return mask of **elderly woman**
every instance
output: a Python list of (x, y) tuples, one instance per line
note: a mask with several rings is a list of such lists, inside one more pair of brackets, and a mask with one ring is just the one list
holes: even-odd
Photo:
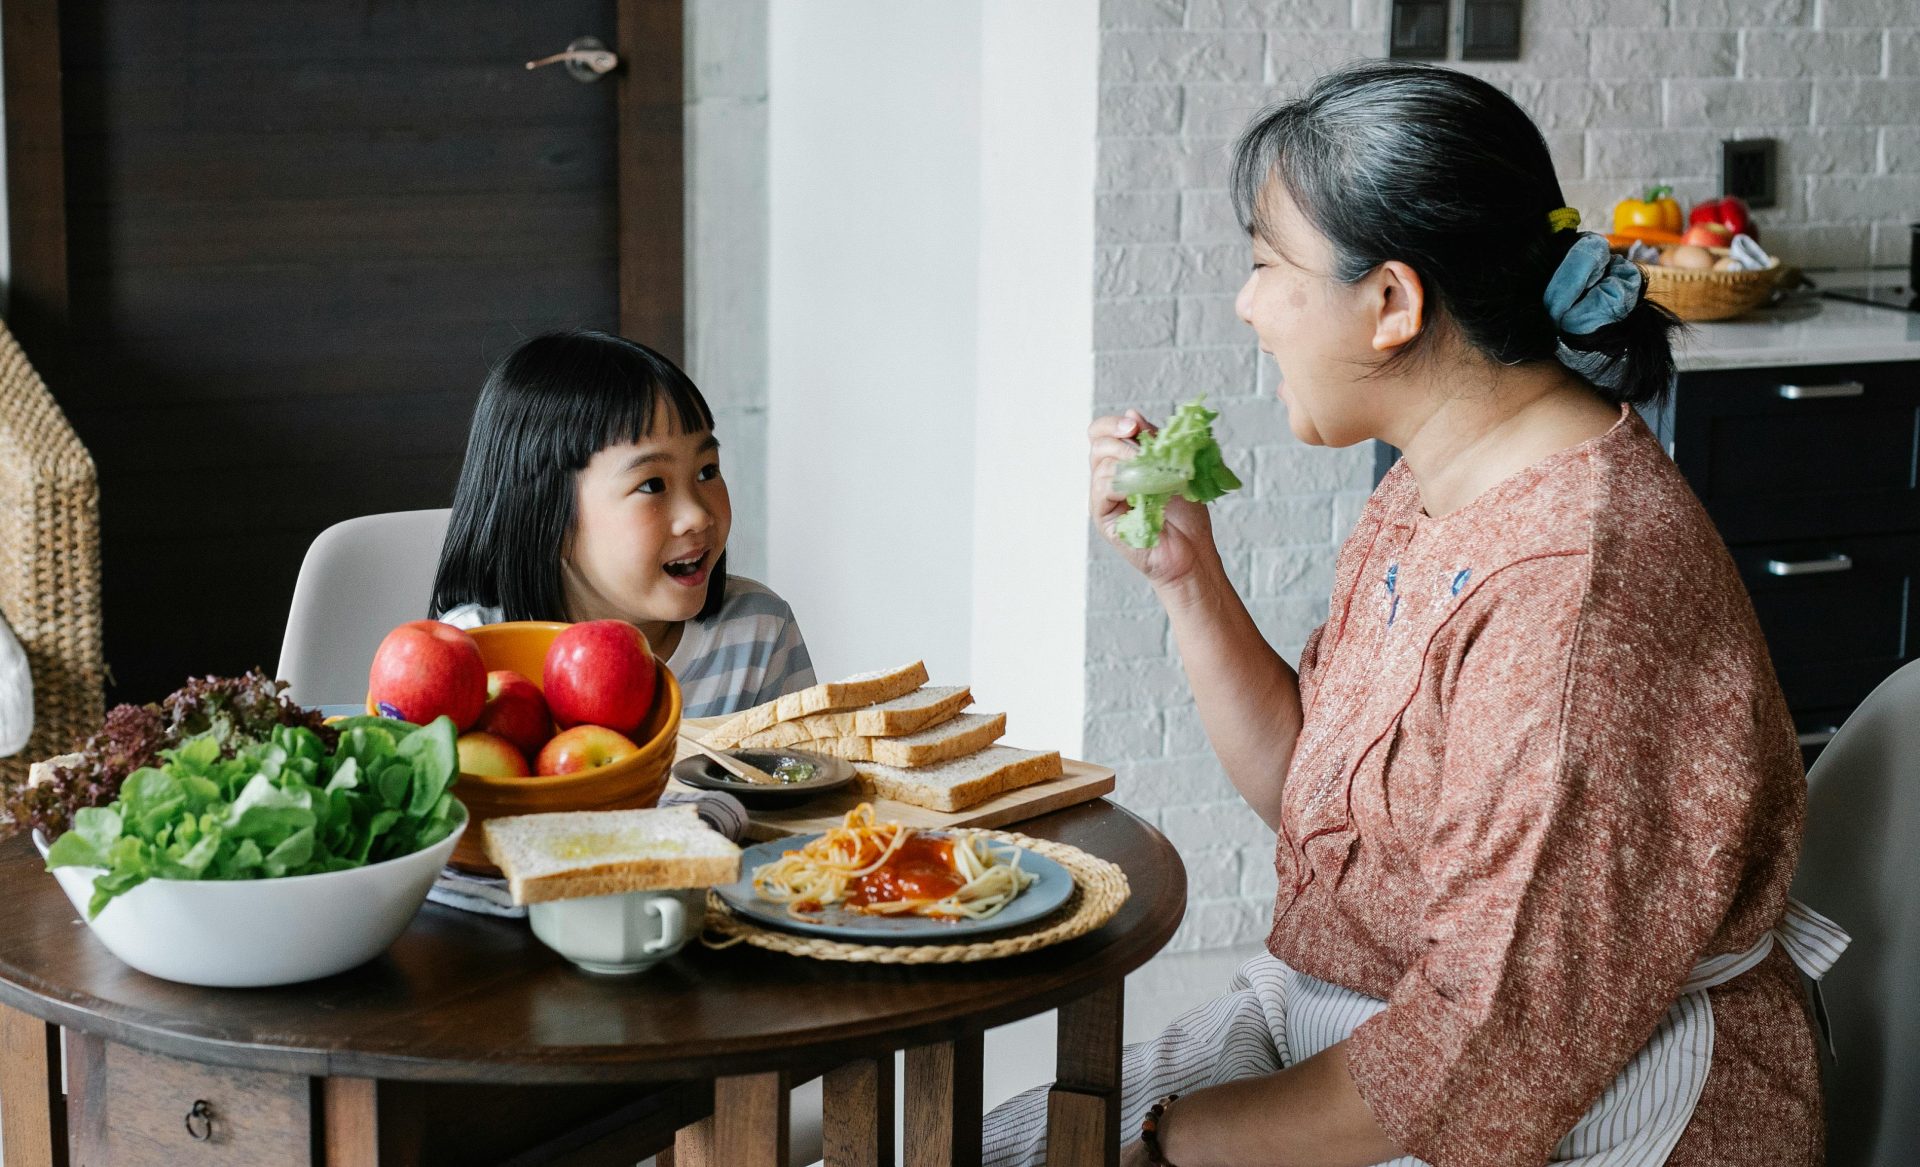
[[(1805, 782), (1794, 734), (1747, 596), (1705, 511), (1632, 408), (1668, 390), (1674, 318), (1646, 300), (1639, 270), (1575, 227), (1540, 133), (1516, 105), (1484, 81), (1430, 66), (1381, 61), (1342, 69), (1258, 120), (1237, 144), (1234, 193), (1253, 261), (1236, 308), (1275, 362), (1292, 431), (1305, 443), (1338, 447), (1377, 438), (1402, 450), (1339, 554), (1329, 619), (1309, 637), (1296, 669), (1266, 644), (1229, 581), (1203, 508), (1174, 501), (1158, 546), (1141, 553), (1112, 538), (1125, 504), (1110, 483), (1146, 422), (1134, 411), (1092, 426), (1092, 515), (1167, 609), (1198, 710), (1228, 776), (1277, 837), (1278, 894), (1266, 953), (1245, 965), (1230, 992), (1125, 1055), (1124, 1118), (1130, 1163), (1212, 1164), (1818, 1164), (1824, 1141), (1814, 1032), (1794, 965), (1821, 973), (1846, 938), (1787, 898), (1801, 837)], [(985, 1130), (989, 1163), (1044, 1162), (1044, 1104), (1032, 1092), (994, 1111)]]

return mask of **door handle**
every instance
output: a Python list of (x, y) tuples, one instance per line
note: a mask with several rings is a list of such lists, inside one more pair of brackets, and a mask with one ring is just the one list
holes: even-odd
[(569, 43), (563, 52), (526, 62), (526, 69), (530, 71), (552, 64), (563, 64), (571, 77), (583, 83), (593, 82), (618, 67), (620, 59), (597, 38), (590, 36), (583, 36)]
[(1768, 560), (1766, 566), (1768, 573), (1775, 576), (1796, 576), (1839, 572), (1851, 570), (1854, 564), (1850, 556), (1843, 554), (1834, 554), (1821, 559), (1796, 561)]
[(1789, 400), (1805, 400), (1864, 396), (1865, 385), (1858, 381), (1843, 381), (1833, 383), (1813, 385), (1783, 384), (1777, 387), (1777, 396)]

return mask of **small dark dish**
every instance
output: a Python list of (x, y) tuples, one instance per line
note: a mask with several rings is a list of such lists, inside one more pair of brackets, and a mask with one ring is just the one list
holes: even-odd
[(686, 785), (701, 789), (721, 791), (736, 796), (745, 806), (767, 808), (797, 805), (825, 792), (841, 789), (853, 782), (856, 776), (852, 765), (845, 760), (795, 749), (735, 749), (724, 753), (770, 773), (776, 772), (783, 763), (809, 765), (814, 768), (813, 775), (804, 781), (774, 785), (754, 784), (735, 777), (709, 758), (697, 754), (681, 759), (672, 768), (672, 776)]

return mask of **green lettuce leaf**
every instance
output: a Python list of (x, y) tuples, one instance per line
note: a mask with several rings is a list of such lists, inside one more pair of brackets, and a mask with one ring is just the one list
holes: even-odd
[(72, 828), (52, 843), (48, 850), (47, 869), (65, 866), (107, 867), (107, 852), (122, 833), (121, 817), (111, 805), (106, 807), (86, 807), (74, 812)]
[[(332, 750), (316, 731), (299, 724), (277, 725), (267, 740), (241, 744), (217, 725), (161, 754), (161, 764), (130, 773), (111, 805), (78, 809), (71, 828), (50, 845), (47, 867), (101, 867), (88, 908), (90, 916), (147, 879), (234, 879), (271, 878), (343, 870), (412, 853), (447, 838), (462, 813), (450, 791), (458, 776), (456, 728), (442, 717), (424, 728), (386, 719), (361, 719), (341, 731)], [(238, 746), (230, 757), (222, 747)]]
[(398, 749), (399, 756), (412, 761), (413, 779), (408, 811), (414, 817), (427, 817), (442, 793), (451, 784), (458, 772), (457, 729), (449, 717), (441, 716), (403, 740)]
[(1143, 550), (1157, 545), (1163, 525), (1166, 502), (1176, 495), (1197, 503), (1206, 504), (1243, 485), (1240, 479), (1227, 467), (1211, 427), (1218, 414), (1204, 407), (1204, 396), (1182, 405), (1157, 433), (1142, 435), (1138, 440), (1140, 454), (1123, 465), (1116, 478), (1131, 492), (1126, 496), (1131, 510), (1116, 523), (1115, 534), (1129, 545)]

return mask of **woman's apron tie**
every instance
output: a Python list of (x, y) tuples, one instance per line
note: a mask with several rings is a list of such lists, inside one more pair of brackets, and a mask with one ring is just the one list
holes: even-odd
[(1830, 919), (1790, 896), (1783, 919), (1747, 950), (1709, 958), (1696, 965), (1681, 990), (1683, 994), (1709, 989), (1726, 983), (1761, 963), (1778, 941), (1793, 963), (1811, 982), (1816, 1018), (1830, 1055), (1835, 1055), (1827, 1012), (1820, 991), (1820, 982), (1851, 942), (1851, 936)]

